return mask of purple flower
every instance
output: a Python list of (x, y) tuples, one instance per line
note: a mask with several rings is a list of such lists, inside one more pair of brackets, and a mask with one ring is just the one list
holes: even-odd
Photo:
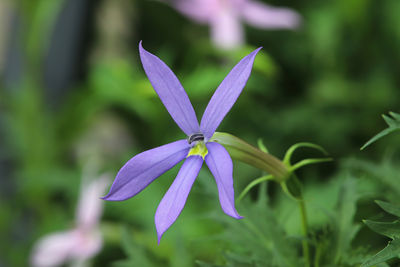
[(244, 43), (242, 21), (257, 28), (266, 29), (295, 29), (300, 26), (301, 19), (300, 15), (292, 9), (273, 7), (258, 1), (248, 0), (174, 0), (173, 2), (176, 9), (187, 16), (196, 21), (203, 24), (209, 24), (211, 33), (211, 37), (216, 46), (226, 49), (231, 49), (239, 46)]
[(140, 153), (128, 161), (120, 170), (109, 192), (103, 199), (113, 201), (121, 201), (132, 197), (140, 192), (158, 177), (184, 159), (185, 160), (176, 178), (158, 206), (155, 216), (155, 221), (159, 243), (163, 234), (175, 221), (184, 207), (187, 197), (204, 161), (215, 178), (218, 189), (220, 203), (224, 212), (228, 215), (238, 219), (243, 218), (237, 213), (234, 203), (234, 195), (232, 171), (232, 160), (224, 147), (216, 142), (209, 142), (215, 131), (242, 91), (250, 75), (255, 56), (261, 48), (257, 49), (242, 59), (231, 71), (219, 86), (210, 101), (203, 115), (200, 126), (197, 119), (195, 112), (186, 92), (170, 68), (156, 56), (146, 51), (142, 46), (140, 41), (139, 47), (140, 57), (145, 71), (152, 85), (166, 108), (176, 123), (189, 138), (181, 140)]

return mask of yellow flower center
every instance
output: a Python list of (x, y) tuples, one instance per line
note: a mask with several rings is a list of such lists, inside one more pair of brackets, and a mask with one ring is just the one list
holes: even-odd
[(188, 157), (194, 155), (198, 155), (205, 159), (205, 158), (208, 153), (207, 147), (203, 141), (198, 141), (190, 150), (187, 156)]

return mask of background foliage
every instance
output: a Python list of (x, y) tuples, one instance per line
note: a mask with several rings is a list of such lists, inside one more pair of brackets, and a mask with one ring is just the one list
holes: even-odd
[[(237, 51), (227, 52), (216, 49), (210, 42), (207, 26), (196, 24), (163, 2), (139, 0), (67, 1), (28, 0), (12, 1), (3, 0), (0, 5), (2, 16), (0, 43), (1, 52), (0, 127), (0, 266), (26, 266), (34, 242), (43, 235), (72, 226), (82, 172), (86, 164), (94, 164), (98, 173), (109, 171), (114, 175), (129, 158), (142, 151), (183, 137), (153, 91), (140, 64), (137, 47), (139, 40), (143, 40), (144, 47), (164, 60), (177, 74), (197, 110), (202, 111), (218, 84), (240, 58), (256, 47), (263, 46), (245, 90), (219, 129), (233, 134), (255, 145), (261, 137), (271, 153), (280, 158), (291, 144), (304, 141), (320, 144), (334, 157), (334, 162), (311, 166), (299, 171), (298, 176), (303, 183), (310, 227), (313, 266), (357, 266), (385, 247), (391, 238), (397, 247), (398, 229), (395, 235), (379, 230), (376, 222), (390, 222), (398, 219), (375, 204), (374, 200), (384, 200), (400, 207), (398, 133), (389, 134), (360, 152), (360, 146), (387, 126), (379, 115), (399, 111), (400, 95), (400, 2), (396, 0), (375, 2), (370, 0), (304, 1), (268, 1), (269, 4), (291, 7), (303, 15), (303, 26), (296, 31), (266, 31), (245, 26), (247, 45)], [(201, 171), (182, 214), (158, 246), (153, 220), (156, 207), (179, 169), (175, 167), (134, 198), (120, 203), (107, 202), (101, 225), (104, 241), (103, 250), (92, 261), (97, 266), (300, 266), (302, 238), (297, 205), (274, 183), (253, 190), (238, 206), (238, 212), (246, 218), (239, 222), (224, 215), (219, 206), (215, 184), (208, 170)], [(234, 179), (237, 196), (251, 180), (262, 175), (261, 171), (235, 161)], [(388, 263), (395, 267), (399, 262), (396, 252)], [(313, 151), (305, 150), (296, 157), (313, 156)]]

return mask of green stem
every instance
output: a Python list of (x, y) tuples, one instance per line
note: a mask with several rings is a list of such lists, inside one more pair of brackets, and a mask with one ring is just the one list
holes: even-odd
[(305, 264), (306, 267), (310, 267), (310, 253), (308, 243), (308, 239), (307, 241), (308, 235), (308, 225), (307, 220), (306, 209), (303, 198), (302, 199), (298, 201), (300, 210), (301, 219), (302, 227), (302, 231), (304, 238), (302, 241), (303, 253), (304, 260)]
[(318, 245), (317, 245), (315, 253), (314, 263), (314, 267), (319, 267), (319, 263), (321, 255), (321, 247)]

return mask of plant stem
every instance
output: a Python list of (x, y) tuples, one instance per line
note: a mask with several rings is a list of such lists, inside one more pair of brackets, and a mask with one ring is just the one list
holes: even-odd
[(306, 210), (303, 198), (302, 200), (298, 200), (300, 211), (302, 227), (302, 231), (304, 238), (302, 241), (303, 253), (304, 260), (305, 264), (306, 267), (310, 267), (310, 253), (308, 243), (308, 239), (307, 241), (308, 235), (308, 227), (306, 211)]
[(321, 254), (321, 247), (318, 245), (317, 245), (315, 253), (314, 263), (314, 267), (319, 267), (319, 263)]

